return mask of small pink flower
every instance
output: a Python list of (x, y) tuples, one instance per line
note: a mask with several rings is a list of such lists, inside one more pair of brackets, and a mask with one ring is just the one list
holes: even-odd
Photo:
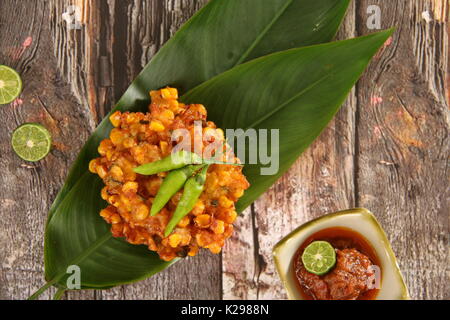
[(371, 104), (373, 105), (377, 105), (383, 102), (383, 98), (378, 96), (372, 96), (371, 99)]
[(12, 106), (15, 107), (19, 106), (23, 104), (23, 100), (19, 98), (15, 99), (12, 103)]
[(31, 46), (33, 40), (31, 36), (30, 36), (26, 38), (22, 45), (24, 49), (25, 48), (29, 48), (27, 47)]
[(389, 37), (386, 41), (384, 45), (384, 47), (390, 46), (391, 45), (393, 41), (393, 37), (391, 37), (393, 36)]
[(380, 127), (379, 126), (375, 126), (373, 130), (373, 133), (377, 139), (380, 139), (382, 135), (382, 132)]

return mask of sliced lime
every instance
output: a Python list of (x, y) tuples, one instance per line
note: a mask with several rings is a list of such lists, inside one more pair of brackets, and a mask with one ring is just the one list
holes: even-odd
[(331, 245), (331, 244), (325, 241), (314, 241), (306, 247), (303, 253), (301, 258), (304, 266), (307, 271), (314, 274), (319, 275), (323, 275), (329, 272), (334, 266), (336, 262), (336, 256), (335, 249)]
[(19, 74), (14, 70), (4, 65), (0, 65), (0, 105), (4, 104), (8, 104), (15, 100), (20, 94), (22, 90), (22, 81)]
[(50, 152), (52, 140), (51, 141), (51, 136), (47, 129), (43, 126), (39, 124), (35, 123), (27, 123), (18, 127), (13, 133), (11, 142), (14, 150), (18, 156), (24, 160), (33, 162), (38, 161), (42, 159)]

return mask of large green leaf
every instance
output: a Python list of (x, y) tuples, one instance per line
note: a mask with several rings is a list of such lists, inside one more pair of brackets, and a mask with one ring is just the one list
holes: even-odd
[[(182, 93), (241, 63), (267, 54), (292, 48), (321, 43), (330, 41), (336, 33), (351, 0), (212, 0), (180, 29), (161, 49), (134, 81), (113, 110), (145, 111), (149, 103), (149, 91), (168, 85), (174, 86)], [(105, 118), (85, 144), (73, 165), (63, 187), (57, 196), (48, 214), (51, 217), (67, 193), (86, 171), (89, 161), (96, 156), (98, 144), (106, 137), (111, 129), (107, 116)]]
[[(276, 53), (236, 66), (253, 58), (286, 49), (328, 41), (335, 34), (349, 1), (335, 0), (245, 0), (213, 0), (185, 25), (161, 50), (132, 84), (116, 107), (123, 110), (145, 110), (149, 102), (148, 91), (167, 85), (177, 86), (184, 94), (183, 101), (206, 104), (210, 118), (224, 128), (280, 129), (280, 170), (273, 176), (260, 176), (260, 165), (246, 165), (245, 172), (252, 185), (239, 204), (239, 211), (243, 210), (273, 183), (320, 133), (335, 113), (375, 52), (387, 38), (391, 31), (382, 32), (361, 38)], [(146, 278), (170, 265), (142, 246), (133, 246), (120, 239), (111, 238), (108, 225), (97, 214), (106, 205), (99, 196), (102, 181), (87, 172), (88, 161), (97, 156), (96, 148), (99, 142), (107, 136), (111, 128), (105, 120), (89, 139), (75, 163), (63, 188), (52, 206), (47, 224), (45, 249), (46, 277), (50, 284), (65, 287), (67, 266), (77, 265), (82, 269), (82, 288), (105, 288)]]
[[(278, 129), (280, 138), (279, 150), (271, 150), (268, 144), (269, 153), (278, 152), (280, 168), (276, 175), (261, 175), (260, 169), (268, 165), (254, 164), (245, 164), (244, 171), (251, 185), (239, 202), (237, 208), (241, 212), (271, 186), (293, 163), (321, 132), (339, 109), (351, 89), (366, 67), (372, 57), (393, 31), (389, 30), (360, 38), (279, 52), (236, 67), (200, 85), (183, 96), (182, 100), (187, 103), (200, 102), (206, 106), (209, 119), (216, 122), (219, 127), (226, 129)], [(247, 141), (247, 150), (249, 145), (256, 141)]]
[[(148, 91), (167, 85), (172, 85), (185, 92), (191, 89), (216, 75), (250, 59), (281, 50), (329, 41), (335, 34), (349, 4), (348, 0), (213, 0), (187, 23), (180, 30), (158, 53), (135, 80), (114, 109), (137, 111), (145, 111), (149, 102)], [(150, 276), (170, 265), (161, 260), (153, 253), (142, 246), (133, 246), (120, 239), (111, 238), (109, 227), (98, 215), (100, 209), (106, 206), (99, 196), (102, 181), (87, 171), (88, 161), (98, 156), (96, 149), (100, 141), (108, 136), (111, 127), (106, 117), (84, 146), (73, 166), (65, 183), (50, 209), (45, 236), (45, 273), (50, 285), (65, 286), (66, 272), (68, 266), (76, 264), (82, 268), (82, 288), (105, 288), (120, 284), (131, 282)]]
[[(333, 116), (367, 65), (371, 58), (392, 32), (387, 31), (355, 39), (286, 51), (263, 57), (234, 68), (193, 89), (184, 96), (183, 101), (204, 101), (211, 116), (225, 128), (251, 128), (280, 129), (280, 172), (273, 176), (260, 176), (258, 165), (248, 167), (246, 175), (253, 184), (246, 194), (241, 209), (255, 199), (283, 173), (298, 156), (315, 138)], [(58, 210), (49, 223), (47, 239), (52, 248), (47, 253), (52, 261), (59, 259), (59, 263), (55, 263), (47, 267), (47, 272), (55, 276), (63, 274), (68, 264), (79, 264), (83, 273), (83, 286), (104, 288), (141, 279), (163, 269), (167, 264), (157, 260), (144, 248), (130, 245), (109, 235), (108, 227), (98, 216), (98, 211), (103, 205), (95, 194), (101, 184), (93, 185), (90, 191), (87, 186), (91, 181), (90, 176), (85, 176), (78, 182), (61, 203)]]

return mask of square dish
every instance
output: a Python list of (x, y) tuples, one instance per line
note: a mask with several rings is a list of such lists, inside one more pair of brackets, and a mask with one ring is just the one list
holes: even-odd
[(286, 289), (290, 299), (297, 300), (304, 300), (297, 286), (293, 268), (293, 259), (298, 249), (308, 237), (317, 232), (326, 228), (339, 227), (351, 229), (363, 235), (372, 246), (376, 253), (380, 261), (382, 272), (381, 286), (375, 300), (409, 300), (409, 295), (404, 280), (397, 263), (396, 258), (385, 233), (373, 214), (366, 209), (361, 208), (357, 208), (325, 215), (302, 225), (280, 241), (274, 248), (273, 253), (277, 270)]

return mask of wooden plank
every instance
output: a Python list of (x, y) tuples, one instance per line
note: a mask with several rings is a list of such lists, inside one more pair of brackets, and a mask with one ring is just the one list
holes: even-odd
[(357, 205), (366, 207), (374, 212), (385, 229), (396, 253), (412, 297), (416, 299), (440, 299), (449, 298), (448, 246), (449, 242), (449, 156), (449, 130), (450, 122), (449, 105), (446, 99), (445, 84), (448, 74), (448, 2), (443, 0), (395, 1), (360, 0), (358, 4), (358, 33), (363, 34), (368, 32), (365, 22), (367, 18), (367, 5), (379, 5), (382, 13), (381, 21), (383, 27), (397, 26), (397, 30), (390, 44), (379, 54), (361, 80), (358, 87), (357, 136), (357, 188), (358, 192)]
[[(6, 227), (0, 238), (0, 245), (7, 249), (1, 251), (0, 298), (25, 298), (43, 283), (43, 235), (46, 213), (65, 177), (68, 169), (83, 143), (100, 118), (107, 112), (140, 70), (165, 41), (177, 30), (179, 26), (207, 1), (172, 0), (144, 1), (85, 0), (69, 1), (64, 0), (34, 1), (21, 6), (10, 0), (2, 1), (1, 20), (6, 27), (0, 34), (1, 63), (11, 65), (22, 73), (25, 86), (22, 105), (2, 107), (1, 112), (6, 125), (0, 128), (0, 136), (8, 137), (17, 125), (26, 121), (39, 121), (47, 125), (55, 138), (56, 145), (52, 154), (43, 161), (32, 166), (18, 160), (10, 148), (7, 138), (1, 145), (1, 166), (5, 173), (0, 179), (2, 187), (0, 199)], [(214, 256), (204, 252), (197, 258), (180, 263), (161, 274), (141, 283), (104, 292), (86, 291), (66, 294), (69, 299), (148, 298), (211, 299), (220, 297), (220, 256)], [(69, 5), (78, 5), (82, 11), (81, 30), (69, 30), (61, 15), (68, 10)], [(48, 298), (55, 290), (51, 290), (41, 298)]]
[[(0, 115), (2, 122), (0, 129), (0, 169), (2, 173), (0, 177), (0, 204), (3, 222), (0, 234), (0, 299), (25, 299), (39, 287), (44, 284), (43, 273), (43, 235), (47, 212), (67, 173), (67, 168), (74, 159), (89, 133), (88, 118), (80, 111), (81, 107), (73, 97), (70, 86), (61, 79), (55, 58), (51, 49), (53, 45), (49, 25), (48, 4), (40, 1), (27, 1), (26, 5), (18, 5), (17, 1), (3, 0), (0, 4), (0, 64), (6, 64), (18, 70), (23, 79), (24, 89), (20, 99), (13, 104), (0, 107)], [(54, 147), (51, 153), (42, 161), (32, 164), (20, 160), (13, 151), (10, 145), (11, 134), (16, 127), (24, 122), (40, 122), (49, 129), (54, 139)], [(47, 298), (55, 291), (51, 290), (42, 297)]]
[[(104, 0), (100, 1), (90, 0), (68, 1), (52, 0), (53, 8), (53, 22), (52, 29), (55, 39), (55, 52), (58, 58), (59, 65), (68, 82), (72, 84), (72, 89), (82, 104), (90, 106), (84, 111), (90, 114), (91, 123), (95, 123), (108, 112), (113, 104), (123, 93), (135, 77), (158, 50), (193, 13), (204, 5), (208, 1), (169, 0), (148, 1), (138, 0)], [(220, 256), (214, 256), (205, 252), (194, 259), (189, 259), (150, 279), (136, 284), (95, 293), (95, 299), (212, 299), (220, 297)], [(67, 25), (62, 19), (62, 15), (72, 3), (80, 6), (83, 16), (81, 30), (67, 30)], [(92, 298), (83, 294), (68, 293), (71, 299)]]
[[(315, 142), (283, 177), (247, 211), (238, 220), (235, 234), (227, 243), (223, 255), (223, 290), (225, 299), (285, 299), (286, 295), (275, 269), (272, 257), (272, 248), (279, 240), (301, 224), (325, 213), (354, 206), (353, 168), (354, 156), (354, 112), (356, 105), (355, 95), (353, 91), (335, 119)], [(354, 36), (355, 24), (355, 4), (353, 3), (350, 7), (342, 28), (338, 38), (349, 38)]]
[[(120, 97), (129, 84), (158, 50), (192, 14), (205, 4), (206, 0), (195, 1), (189, 0), (171, 0), (145, 1), (141, 0), (125, 1), (119, 0), (117, 1), (108, 1), (109, 6), (114, 6), (114, 24), (110, 27), (114, 32), (113, 61), (114, 65), (113, 78), (115, 96)], [(98, 298), (107, 299), (220, 299), (220, 276), (221, 272), (220, 257), (202, 251), (198, 256), (176, 264), (167, 270), (145, 281), (100, 293)]]

